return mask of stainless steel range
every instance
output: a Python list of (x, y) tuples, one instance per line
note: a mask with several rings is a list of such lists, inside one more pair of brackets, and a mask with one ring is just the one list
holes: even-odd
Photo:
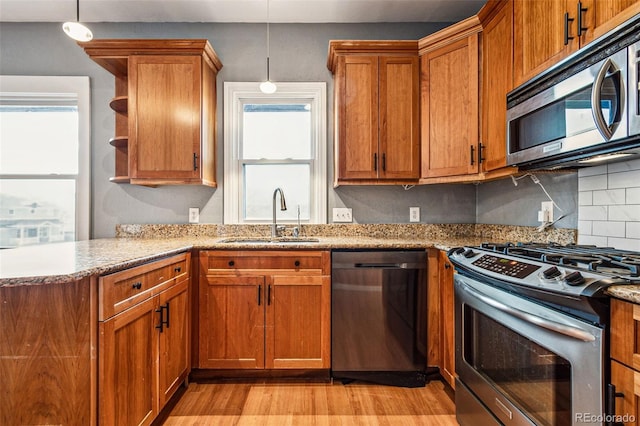
[(449, 257), (455, 267), (456, 373), (456, 409), (460, 425), (496, 424), (515, 425), (575, 425), (611, 423), (615, 405), (615, 392), (606, 392), (609, 374), (607, 365), (609, 304), (605, 291), (608, 286), (619, 284), (640, 283), (640, 253), (592, 246), (541, 244), (497, 244), (486, 243), (478, 247), (462, 247), (449, 250)]

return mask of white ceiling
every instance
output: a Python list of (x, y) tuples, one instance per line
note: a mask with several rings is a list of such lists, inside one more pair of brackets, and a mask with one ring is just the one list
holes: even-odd
[[(485, 4), (486, 0), (79, 0), (79, 14), (81, 22), (267, 22), (267, 1), (269, 2), (269, 22), (282, 23), (344, 23), (367, 22), (456, 22), (474, 14)], [(76, 0), (0, 0), (0, 22), (62, 22), (76, 19)]]

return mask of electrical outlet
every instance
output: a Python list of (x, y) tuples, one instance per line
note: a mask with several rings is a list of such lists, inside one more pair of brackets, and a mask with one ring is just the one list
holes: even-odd
[(412, 222), (420, 222), (420, 207), (410, 207), (409, 216), (409, 221)]
[(553, 203), (552, 201), (548, 201), (546, 202), (542, 202), (541, 204), (542, 220), (540, 220), (540, 212), (539, 215), (539, 221), (548, 223), (553, 222), (554, 218), (553, 217)]
[(333, 221), (334, 223), (341, 222), (352, 222), (352, 209), (350, 208), (333, 208)]
[(189, 223), (199, 223), (199, 208), (189, 208)]

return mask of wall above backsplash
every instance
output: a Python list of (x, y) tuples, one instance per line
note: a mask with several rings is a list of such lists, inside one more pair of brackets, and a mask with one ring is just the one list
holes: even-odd
[(640, 160), (635, 160), (581, 169), (578, 173), (579, 206), (578, 223), (578, 243), (612, 247), (640, 251)]

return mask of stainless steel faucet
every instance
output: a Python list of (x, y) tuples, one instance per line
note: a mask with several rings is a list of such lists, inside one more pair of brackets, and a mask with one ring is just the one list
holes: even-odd
[(280, 211), (286, 211), (287, 209), (284, 193), (279, 187), (274, 190), (272, 204), (272, 210), (273, 216), (272, 214), (271, 237), (276, 239), (278, 236), (278, 228), (276, 220), (276, 196), (279, 191), (280, 195)]

